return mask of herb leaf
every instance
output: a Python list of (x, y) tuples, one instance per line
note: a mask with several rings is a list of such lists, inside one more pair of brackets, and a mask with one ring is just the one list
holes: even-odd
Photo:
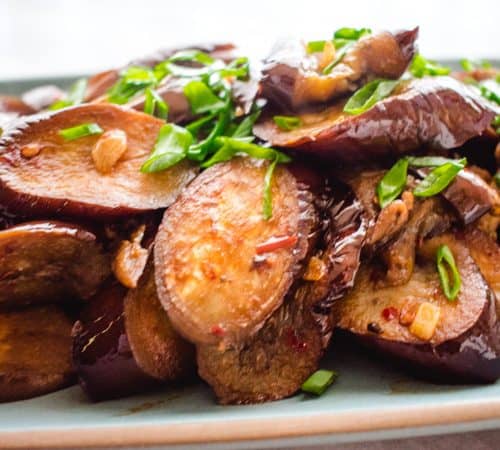
[[(453, 254), (447, 245), (440, 245), (436, 254), (436, 264), (443, 292), (448, 300), (452, 301), (456, 299), (461, 287), (461, 278), (455, 262)], [(449, 273), (450, 271), (453, 278), (453, 283), (450, 287), (450, 278)]]
[(398, 197), (402, 192), (406, 186), (408, 165), (408, 158), (402, 158), (393, 165), (380, 181), (377, 186), (376, 190), (380, 207), (383, 208)]
[(205, 114), (203, 113), (218, 111), (226, 106), (226, 102), (225, 102), (213, 93), (213, 92), (203, 81), (193, 80), (184, 86), (183, 90), (191, 106), (193, 114)]
[(63, 137), (66, 141), (70, 141), (84, 137), (103, 133), (103, 129), (96, 123), (87, 123), (79, 125), (69, 128), (63, 129), (59, 131), (59, 135)]
[(434, 61), (428, 60), (420, 54), (416, 54), (410, 66), (409, 70), (412, 75), (417, 78), (421, 78), (425, 76), (441, 76), (448, 75), (451, 71), (450, 67), (443, 66)]
[(343, 109), (345, 113), (356, 115), (366, 111), (379, 101), (389, 96), (394, 90), (399, 83), (399, 80), (392, 80), (376, 79), (366, 84), (354, 93), (348, 100)]
[(144, 163), (141, 168), (141, 172), (146, 173), (156, 172), (164, 170), (176, 164), (185, 158), (188, 149), (192, 142), (193, 138), (190, 132), (184, 128), (173, 124), (167, 123), (161, 128), (153, 150), (149, 158)]
[(279, 128), (284, 131), (289, 131), (301, 126), (301, 121), (299, 117), (289, 116), (280, 116), (278, 115), (273, 117), (273, 119), (275, 123), (278, 127)]
[(302, 391), (319, 396), (323, 394), (330, 385), (335, 381), (338, 376), (337, 372), (322, 369), (315, 372), (303, 383), (301, 387)]
[(448, 162), (433, 169), (418, 185), (414, 190), (413, 194), (418, 197), (429, 197), (437, 194), (446, 188), (453, 180), (460, 171), (465, 167), (467, 161), (465, 158), (460, 160)]
[(269, 220), (272, 216), (272, 179), (276, 166), (278, 162), (278, 158), (275, 158), (269, 165), (266, 171), (264, 178), (264, 184), (263, 207), (263, 217), (265, 221)]

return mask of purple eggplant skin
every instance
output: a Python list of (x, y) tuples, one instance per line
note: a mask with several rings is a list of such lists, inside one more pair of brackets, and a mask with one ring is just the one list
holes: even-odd
[(452, 149), (481, 134), (488, 128), (492, 120), (500, 111), (494, 106), (487, 102), (465, 85), (449, 77), (435, 77), (418, 79), (402, 82), (392, 96), (376, 103), (371, 109), (357, 115), (350, 115), (344, 112), (342, 102), (317, 112), (299, 114), (303, 126), (290, 131), (281, 131), (271, 118), (264, 119), (254, 126), (255, 135), (277, 147), (292, 148), (308, 154), (312, 153), (324, 158), (346, 163), (359, 163), (379, 160), (385, 157), (397, 157), (423, 147), (434, 149)]
[(417, 29), (394, 33), (380, 32), (364, 37), (354, 44), (329, 74), (323, 74), (316, 55), (309, 55), (303, 42), (296, 40), (286, 40), (278, 42), (264, 62), (262, 81), (262, 96), (267, 99), (276, 107), (282, 110), (293, 111), (315, 104), (328, 102), (343, 95), (353, 92), (365, 83), (376, 78), (398, 79), (405, 71), (415, 52), (415, 43), (418, 33)]
[(127, 289), (116, 283), (111, 283), (91, 300), (82, 313), (80, 320), (75, 325), (73, 331), (73, 359), (81, 387), (92, 401), (99, 401), (122, 397), (146, 391), (157, 386), (158, 382), (147, 375), (137, 366), (130, 347), (125, 329), (123, 304)]

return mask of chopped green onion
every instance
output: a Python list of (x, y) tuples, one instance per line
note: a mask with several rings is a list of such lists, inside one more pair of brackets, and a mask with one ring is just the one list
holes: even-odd
[(448, 162), (433, 169), (417, 186), (412, 193), (418, 197), (429, 197), (438, 194), (448, 186), (462, 169), (464, 168), (468, 161), (464, 158), (457, 161)]
[(320, 40), (316, 41), (309, 41), (307, 44), (306, 48), (308, 53), (313, 53), (322, 52), (324, 49), (326, 42), (325, 40)]
[(371, 29), (367, 28), (362, 28), (358, 29), (345, 27), (339, 29), (334, 32), (334, 38), (339, 39), (353, 40), (357, 40), (366, 35), (371, 34)]
[(69, 128), (63, 129), (59, 131), (59, 135), (63, 137), (65, 140), (70, 141), (78, 139), (84, 137), (103, 133), (103, 129), (96, 123), (87, 123), (79, 125)]
[(65, 98), (54, 103), (47, 109), (52, 110), (57, 110), (69, 106), (78, 105), (82, 103), (85, 97), (87, 86), (87, 78), (79, 78), (69, 89), (66, 98)]
[[(325, 67), (322, 72), (325, 76), (326, 75), (330, 74), (333, 69), (342, 61), (348, 51), (353, 45), (354, 41), (347, 41), (345, 45), (341, 46), (340, 48), (336, 53), (334, 60)], [(338, 48), (336, 45), (336, 49)]]
[(190, 104), (193, 114), (203, 114), (209, 112), (218, 111), (227, 106), (225, 102), (213, 93), (213, 92), (203, 81), (193, 80), (184, 86), (183, 90)]
[(500, 188), (500, 170), (499, 171), (498, 170), (494, 176), (494, 179), (498, 188)]
[(379, 182), (376, 189), (378, 199), (380, 207), (383, 208), (398, 197), (402, 192), (406, 186), (408, 165), (408, 158), (402, 158), (394, 164)]
[(323, 394), (330, 385), (335, 381), (338, 376), (337, 372), (322, 369), (315, 372), (303, 383), (301, 387), (302, 391), (319, 396)]
[(112, 103), (123, 104), (128, 102), (131, 98), (144, 89), (151, 86), (157, 86), (158, 80), (151, 68), (135, 66), (131, 66), (123, 71), (120, 79), (108, 92), (108, 101)]
[(265, 221), (269, 220), (272, 216), (272, 177), (276, 166), (278, 162), (278, 158), (275, 158), (269, 165), (266, 171), (264, 179), (264, 184), (263, 207), (263, 215)]
[(150, 157), (145, 161), (141, 168), (141, 172), (148, 173), (162, 171), (176, 164), (185, 158), (188, 149), (192, 142), (193, 138), (190, 132), (184, 128), (173, 124), (168, 123), (162, 126)]
[(292, 130), (298, 127), (300, 127), (301, 123), (301, 122), (300, 118), (292, 116), (280, 116), (278, 115), (273, 117), (273, 119), (275, 123), (281, 130), (288, 131)]
[(399, 83), (399, 80), (392, 80), (376, 79), (366, 84), (355, 92), (348, 100), (344, 107), (344, 112), (349, 114), (356, 115), (366, 111), (379, 101), (389, 96), (394, 90)]
[(468, 72), (472, 71), (476, 68), (474, 63), (471, 60), (467, 59), (461, 59), (460, 62), (460, 64), (464, 71)]
[(243, 119), (240, 123), (236, 128), (232, 134), (232, 138), (239, 138), (249, 136), (253, 133), (252, 132), (253, 126), (257, 120), (261, 112), (259, 109)]
[(497, 104), (498, 105), (500, 105), (500, 93), (495, 91), (492, 86), (489, 86), (485, 84), (479, 84), (478, 87), (480, 91), (482, 96), (488, 100)]
[(146, 114), (155, 115), (159, 118), (165, 120), (167, 119), (169, 109), (166, 103), (159, 95), (155, 90), (151, 88), (147, 88), (145, 92), (144, 111)]
[(239, 79), (244, 79), (248, 78), (250, 68), (249, 63), (249, 59), (246, 57), (241, 57), (234, 60), (227, 65), (227, 67), (220, 69), (219, 72), (222, 77), (235, 77)]
[(440, 65), (434, 61), (428, 60), (420, 54), (416, 54), (410, 66), (409, 71), (414, 77), (421, 78), (425, 76), (439, 76), (448, 75), (452, 70), (448, 67)]
[(167, 60), (171, 62), (176, 62), (180, 61), (187, 62), (191, 61), (193, 62), (197, 62), (204, 65), (208, 65), (212, 64), (216, 61), (212, 56), (205, 52), (197, 50), (182, 50), (177, 52)]
[(457, 160), (452, 159), (443, 157), (435, 156), (424, 156), (422, 157), (408, 157), (409, 165), (415, 167), (436, 167), (451, 162), (457, 162)]
[[(456, 299), (461, 287), (461, 278), (455, 262), (453, 254), (447, 245), (440, 245), (436, 254), (436, 263), (442, 289), (448, 300), (452, 301)], [(450, 287), (450, 271), (453, 278), (453, 283)]]

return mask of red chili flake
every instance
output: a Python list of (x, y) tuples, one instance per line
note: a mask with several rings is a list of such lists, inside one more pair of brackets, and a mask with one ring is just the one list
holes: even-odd
[(394, 307), (388, 307), (383, 310), (382, 313), (383, 318), (388, 321), (395, 319), (397, 316), (398, 318), (399, 313), (398, 309)]
[(210, 333), (216, 336), (221, 337), (225, 335), (225, 331), (221, 326), (217, 325), (213, 325), (211, 328)]
[(298, 352), (304, 352), (307, 348), (307, 343), (301, 339), (299, 337), (294, 329), (290, 328), (288, 328), (286, 332), (286, 340), (289, 347)]
[(287, 235), (283, 236), (272, 237), (266, 241), (256, 246), (256, 253), (261, 254), (265, 253), (272, 252), (279, 249), (291, 247), (295, 245), (298, 239), (297, 236), (292, 236)]

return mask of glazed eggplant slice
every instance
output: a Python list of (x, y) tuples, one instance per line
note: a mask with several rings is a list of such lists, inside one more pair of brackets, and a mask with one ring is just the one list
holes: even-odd
[[(449, 383), (464, 382), (492, 382), (500, 376), (500, 329), (497, 316), (495, 295), (484, 279), (469, 251), (465, 241), (449, 234), (427, 240), (420, 249), (421, 263), (415, 267), (411, 278), (405, 286), (377, 288), (372, 269), (364, 264), (358, 275), (354, 289), (342, 300), (336, 304), (335, 310), (339, 318), (339, 327), (357, 336), (363, 343), (403, 362), (405, 366), (415, 368), (420, 375)], [(455, 301), (448, 301), (443, 294), (435, 264), (435, 257), (438, 245), (446, 244), (452, 250), (461, 278), (461, 289)]]
[(382, 32), (363, 37), (348, 49), (343, 57), (328, 74), (322, 73), (324, 68), (335, 59), (336, 55), (332, 52), (330, 61), (325, 62), (315, 54), (308, 55), (305, 44), (299, 41), (282, 41), (275, 46), (270, 55), (264, 62), (262, 82), (262, 95), (281, 108), (295, 111), (304, 106), (317, 103), (325, 103), (335, 98), (354, 91), (368, 81), (378, 78), (398, 79), (405, 71), (415, 52), (414, 43), (418, 34), (418, 29), (396, 33)]
[(316, 219), (311, 196), (286, 168), (278, 167), (272, 180), (272, 219), (264, 220), (262, 205), (266, 163), (248, 158), (236, 158), (230, 161), (213, 166), (201, 174), (166, 212), (157, 237), (155, 247), (155, 268), (159, 297), (176, 329), (190, 341), (196, 343), (237, 342), (256, 332), (267, 318), (280, 306), (293, 281), (297, 266), (307, 253), (309, 234)]
[(74, 373), (71, 361), (71, 332), (72, 322), (61, 310), (54, 306), (41, 306), (14, 312), (0, 312), (0, 402), (12, 401), (30, 398), (52, 392), (74, 383)]
[(301, 127), (288, 131), (281, 130), (270, 117), (253, 126), (255, 135), (277, 147), (292, 148), (336, 161), (355, 163), (392, 156), (398, 156), (424, 146), (434, 149), (448, 149), (457, 147), (485, 131), (498, 111), (465, 85), (449, 77), (434, 77), (401, 82), (391, 96), (377, 103), (373, 107), (358, 115), (350, 115), (342, 111), (345, 104), (341, 102), (320, 111), (300, 114)]
[(305, 380), (318, 368), (320, 359), (329, 342), (336, 318), (330, 314), (332, 306), (353, 284), (359, 265), (360, 253), (366, 230), (366, 224), (361, 206), (349, 191), (337, 188), (327, 202), (321, 205), (323, 209), (322, 219), (323, 229), (314, 250), (309, 255), (305, 271), (296, 280), (283, 304), (256, 334), (240, 344), (223, 348), (213, 345), (197, 346), (197, 357), (200, 376), (212, 386), (221, 404), (235, 404), (256, 403), (284, 398), (294, 394)]
[(0, 96), (0, 113), (11, 113), (17, 115), (27, 115), (32, 114), (36, 112), (31, 106), (26, 103), (21, 99), (17, 97), (11, 96)]
[[(52, 214), (73, 215), (99, 219), (141, 213), (169, 206), (183, 187), (195, 177), (196, 169), (188, 163), (180, 163), (165, 171), (152, 174), (140, 172), (140, 167), (151, 153), (160, 129), (164, 122), (149, 115), (125, 109), (113, 104), (86, 104), (54, 112), (30, 117), (6, 129), (0, 141), (0, 202), (30, 214)], [(67, 140), (59, 134), (61, 130), (89, 123), (97, 123), (106, 133)], [(117, 146), (121, 153), (118, 160), (109, 168), (105, 152), (116, 152)], [(103, 173), (104, 168), (110, 169)]]
[(95, 234), (77, 225), (54, 221), (46, 222), (30, 222), (0, 231), (0, 259), (2, 263), (0, 267), (0, 308), (10, 308), (39, 303), (58, 302), (73, 298), (85, 299), (93, 295), (110, 273), (110, 261), (98, 242)]
[(73, 328), (73, 361), (76, 369), (80, 384), (91, 400), (97, 401), (121, 397), (148, 390), (156, 386), (158, 382), (140, 369), (133, 356), (125, 329), (123, 303), (127, 290), (119, 284), (110, 282), (110, 284), (100, 291), (95, 297), (91, 299)]
[(125, 298), (124, 311), (125, 327), (130, 347), (137, 364), (145, 373), (154, 378), (164, 381), (172, 381), (190, 377), (195, 373), (195, 358), (194, 347), (179, 336), (172, 326), (169, 319), (158, 298), (155, 283), (153, 264), (151, 260), (147, 266), (137, 288), (129, 291)]

